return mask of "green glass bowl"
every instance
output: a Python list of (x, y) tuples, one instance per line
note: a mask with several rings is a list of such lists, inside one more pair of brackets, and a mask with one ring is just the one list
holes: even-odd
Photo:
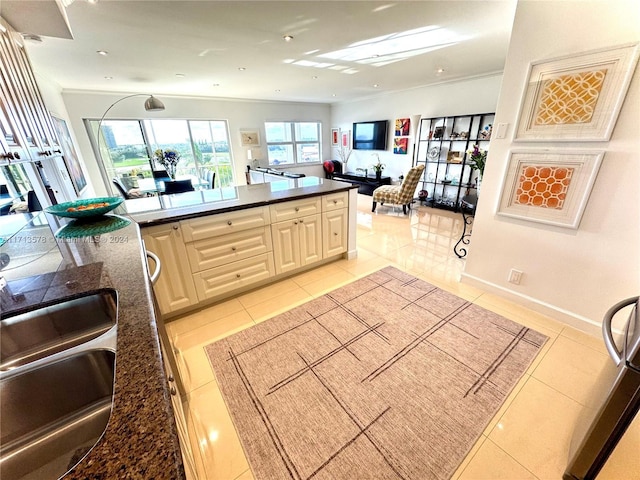
[[(83, 199), (74, 201), (61, 203), (56, 205), (44, 208), (46, 212), (60, 217), (77, 218), (88, 218), (101, 216), (118, 207), (124, 200), (122, 197), (100, 197), (96, 198)], [(93, 204), (106, 203), (107, 205), (101, 207), (91, 208), (86, 208)]]

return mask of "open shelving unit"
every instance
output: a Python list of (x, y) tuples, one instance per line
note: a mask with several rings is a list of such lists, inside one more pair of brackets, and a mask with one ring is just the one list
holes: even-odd
[(425, 169), (418, 189), (428, 192), (424, 202), (429, 206), (459, 211), (462, 198), (469, 193), (475, 193), (478, 173), (469, 167), (467, 151), (477, 143), (480, 149), (488, 151), (495, 116), (495, 112), (478, 114), (424, 118), (420, 120), (417, 143), (414, 152), (414, 165), (425, 164)]

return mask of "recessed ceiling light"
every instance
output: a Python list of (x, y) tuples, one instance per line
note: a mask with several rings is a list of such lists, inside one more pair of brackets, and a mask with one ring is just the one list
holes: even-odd
[(442, 68), (438, 68), (437, 73), (439, 74), (444, 73), (445, 70)]
[(332, 97), (336, 97), (336, 96), (335, 92), (333, 95), (332, 93)]
[(95, 53), (99, 53), (97, 54), (104, 56), (108, 55), (108, 52), (103, 50), (99, 50)]
[(379, 86), (379, 84), (373, 84), (373, 88), (378, 88)]
[(276, 89), (275, 92), (279, 93), (281, 90), (280, 89)]
[(187, 77), (186, 76), (186, 75), (182, 73), (176, 73), (175, 76), (181, 78)]
[(238, 67), (238, 70), (241, 71), (245, 71), (246, 69), (246, 67)]
[(283, 38), (285, 42), (289, 42), (293, 40), (294, 37), (290, 35), (287, 35), (283, 36)]
[(211, 85), (214, 87), (218, 87), (221, 85), (219, 83), (215, 83)]
[(110, 76), (108, 76), (103, 77), (107, 80), (111, 80), (114, 78)]
[(318, 79), (318, 76), (312, 76), (312, 79)]

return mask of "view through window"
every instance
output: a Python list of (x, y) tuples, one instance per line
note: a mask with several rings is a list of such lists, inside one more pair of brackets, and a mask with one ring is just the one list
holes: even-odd
[[(153, 159), (155, 150), (175, 149), (181, 156), (176, 171), (176, 179), (190, 179), (195, 187), (211, 188), (212, 173), (215, 173), (215, 187), (225, 187), (234, 184), (233, 169), (227, 125), (226, 121), (216, 120), (163, 120), (104, 120), (101, 127), (102, 138), (99, 142), (104, 172), (109, 182), (116, 177), (127, 189), (138, 188), (140, 179), (153, 179), (153, 170), (162, 170), (162, 166)], [(90, 126), (95, 138), (98, 126), (98, 121), (89, 121)]]
[(318, 122), (265, 122), (265, 128), (269, 165), (305, 164), (316, 163), (320, 163), (320, 150), (321, 124)]

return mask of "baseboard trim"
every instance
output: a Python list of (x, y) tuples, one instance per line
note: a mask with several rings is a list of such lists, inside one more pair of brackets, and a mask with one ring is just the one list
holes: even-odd
[(500, 296), (564, 323), (579, 330), (594, 336), (601, 337), (602, 324), (582, 316), (537, 299), (514, 291), (463, 272), (461, 275), (461, 282)]

